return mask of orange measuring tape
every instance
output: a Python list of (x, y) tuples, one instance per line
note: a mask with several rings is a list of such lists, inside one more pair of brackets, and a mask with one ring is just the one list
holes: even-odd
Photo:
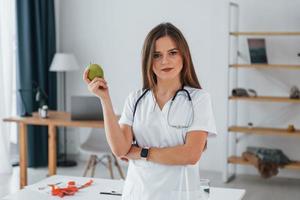
[(93, 183), (93, 180), (91, 180), (89, 181), (83, 185), (82, 185), (79, 187), (77, 187), (75, 181), (69, 181), (67, 187), (65, 188), (61, 188), (55, 185), (49, 185), (51, 188), (51, 192), (53, 196), (57, 196), (62, 197), (69, 195), (73, 195), (81, 189), (85, 188), (89, 186)]

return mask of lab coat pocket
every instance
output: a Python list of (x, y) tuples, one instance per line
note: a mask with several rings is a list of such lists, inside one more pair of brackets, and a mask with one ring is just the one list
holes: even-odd
[(203, 199), (202, 192), (201, 190), (193, 190), (189, 191), (181, 190), (173, 190), (171, 196), (173, 197), (170, 199), (175, 200), (201, 200)]

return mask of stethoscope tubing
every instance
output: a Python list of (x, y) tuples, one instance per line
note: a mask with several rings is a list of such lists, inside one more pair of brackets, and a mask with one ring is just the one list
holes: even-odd
[[(169, 112), (171, 107), (173, 103), (176, 98), (177, 94), (182, 91), (186, 93), (188, 99), (191, 104), (191, 105), (193, 109), (192, 100), (192, 99), (189, 92), (185, 89), (184, 90), (184, 85), (181, 89), (177, 90), (175, 94), (171, 100), (171, 105), (169, 106), (167, 118), (168, 124), (173, 127), (178, 128), (185, 128), (189, 127), (192, 123), (194, 119), (194, 109), (192, 115), (193, 113), (192, 119), (193, 119), (189, 125), (183, 126), (170, 125), (169, 120)], [(138, 104), (141, 100), (150, 90), (151, 89), (145, 89), (145, 90), (142, 94), (137, 100), (134, 106), (133, 114), (133, 118), (132, 120), (134, 123), (134, 119)]]

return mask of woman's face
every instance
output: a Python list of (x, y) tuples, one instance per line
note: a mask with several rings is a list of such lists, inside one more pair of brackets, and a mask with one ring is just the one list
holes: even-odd
[(153, 66), (152, 68), (157, 77), (158, 80), (169, 80), (177, 78), (179, 78), (183, 65), (183, 60), (178, 48), (174, 41), (169, 36), (165, 36), (158, 39), (155, 43), (155, 50), (153, 56)]

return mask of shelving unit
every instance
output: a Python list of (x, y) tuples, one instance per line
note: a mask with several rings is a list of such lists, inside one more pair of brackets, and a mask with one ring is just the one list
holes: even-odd
[(230, 126), (228, 129), (229, 133), (241, 133), (250, 134), (265, 135), (274, 136), (272, 135), (283, 136), (289, 136), (300, 137), (300, 130), (296, 130), (292, 132), (287, 131), (287, 129), (278, 128), (262, 127), (255, 127), (237, 126)]
[[(245, 160), (241, 157), (235, 156), (230, 156), (228, 159), (228, 163), (234, 164), (247, 165), (252, 165), (252, 164)], [(300, 170), (300, 161), (293, 161), (293, 162), (284, 166), (283, 169), (287, 169)]]
[[(238, 117), (237, 113), (238, 107), (237, 102), (242, 101), (247, 101), (250, 103), (254, 102), (275, 103), (285, 103), (298, 105), (300, 103), (300, 99), (290, 99), (289, 97), (271, 96), (242, 97), (231, 96), (231, 90), (233, 89), (230, 84), (231, 78), (236, 78), (235, 88), (238, 84), (238, 70), (250, 69), (259, 70), (263, 69), (274, 70), (280, 69), (281, 70), (300, 70), (300, 65), (282, 64), (239, 64), (238, 61), (239, 49), (238, 51), (239, 42), (237, 38), (247, 36), (300, 36), (300, 32), (242, 32), (238, 31), (238, 21), (237, 24), (237, 31), (233, 31), (229, 32), (229, 62), (234, 62), (228, 64), (228, 111), (227, 115), (228, 121), (227, 123), (228, 127), (228, 131), (226, 137), (226, 162), (223, 174), (223, 181), (227, 182), (235, 178), (236, 170), (236, 165), (253, 165), (241, 157), (237, 150), (237, 144), (239, 140), (237, 140), (237, 134), (259, 135), (268, 136), (291, 137), (295, 137), (297, 140), (300, 135), (300, 130), (296, 130), (290, 133), (286, 128), (262, 127), (256, 127), (238, 126)], [(236, 37), (236, 48), (235, 53), (236, 53), (234, 61), (230, 61), (231, 55), (231, 39)], [(293, 161), (292, 163), (284, 166), (283, 169), (287, 169), (300, 170), (300, 161)], [(237, 22), (239, 17), (239, 5), (235, 3), (230, 2), (229, 7), (229, 14), (232, 9), (237, 9)], [(232, 116), (231, 109), (231, 103), (235, 103), (234, 107), (235, 107), (234, 119), (231, 120)], [(229, 166), (233, 166), (233, 173), (230, 174)], [(231, 75), (232, 70), (235, 70), (235, 76)], [(232, 121), (234, 121), (232, 125)]]
[(246, 68), (263, 69), (285, 69), (296, 70), (300, 70), (300, 65), (296, 65), (280, 64), (230, 64), (229, 67), (234, 68)]
[(230, 32), (229, 34), (232, 36), (300, 36), (300, 32)]
[(291, 99), (287, 97), (281, 97), (269, 96), (265, 96), (249, 97), (241, 97), (229, 96), (229, 100), (238, 100), (249, 101), (266, 102), (273, 102), (290, 103), (300, 103), (300, 99)]

